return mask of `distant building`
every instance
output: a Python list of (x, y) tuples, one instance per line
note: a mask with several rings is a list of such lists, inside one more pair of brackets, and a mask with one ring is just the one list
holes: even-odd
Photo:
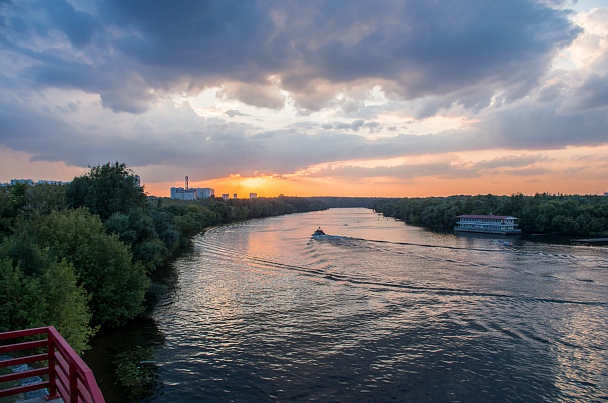
[(229, 200), (229, 194), (222, 194), (222, 199), (225, 200)]
[(250, 193), (249, 196), (250, 199), (256, 199), (258, 197), (257, 194), (258, 193)]
[(34, 183), (32, 179), (11, 179), (11, 183), (10, 181), (11, 186), (13, 186), (17, 184), (26, 184), (32, 186), (34, 185)]
[(197, 200), (201, 198), (206, 198), (215, 196), (214, 189), (208, 188), (188, 188), (188, 176), (185, 176), (185, 188), (179, 187), (171, 187), (171, 199), (188, 200)]
[(509, 235), (514, 234), (521, 234), (521, 229), (517, 228), (517, 218), (510, 216), (480, 215), (461, 215), (457, 217), (458, 221), (453, 231), (470, 232), (485, 233)]
[(203, 198), (214, 197), (214, 189), (208, 188), (193, 188), (185, 189), (181, 187), (171, 187), (171, 199), (188, 200), (197, 200)]
[(608, 197), (608, 191), (605, 191), (603, 194), (603, 195)]
[(214, 197), (215, 193), (214, 194), (214, 189), (208, 188), (191, 188), (194, 189), (197, 191), (197, 197), (199, 198), (203, 198)]
[(181, 187), (177, 188), (173, 187), (171, 189), (171, 198), (173, 199), (184, 200), (194, 200), (198, 199), (197, 191), (194, 189), (185, 189)]
[[(31, 179), (11, 179), (10, 183), (11, 187), (17, 184), (25, 184), (30, 186), (41, 185), (66, 185), (70, 183), (70, 182), (54, 180), (39, 180), (35, 182)], [(4, 184), (4, 186), (8, 186), (10, 184), (6, 183), (8, 184)]]
[(36, 183), (36, 185), (42, 185), (46, 184), (49, 185), (66, 185), (70, 182), (51, 180), (38, 180)]
[(237, 194), (238, 193), (234, 193), (233, 195), (233, 199), (238, 199)]

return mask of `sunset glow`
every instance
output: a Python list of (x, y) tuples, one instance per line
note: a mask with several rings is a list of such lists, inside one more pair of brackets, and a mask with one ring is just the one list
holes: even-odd
[(62, 1), (7, 4), (0, 8), (4, 41), (0, 46), (0, 89), (0, 183), (17, 178), (70, 180), (92, 166), (116, 161), (125, 163), (139, 175), (149, 195), (168, 196), (170, 187), (182, 186), (187, 175), (191, 186), (213, 188), (216, 195), (261, 196), (444, 196), (454, 194), (533, 194), (538, 192), (595, 194), (608, 188), (608, 6), (596, 0), (555, 2), (520, 0), (499, 3), (473, 0), (439, 3), (388, 1), (370, 7), (367, 1), (348, 2), (348, 13), (324, 1), (314, 3), (252, 2), (242, 3), (218, 2), (215, 6), (163, 3), (141, 10), (129, 3)]

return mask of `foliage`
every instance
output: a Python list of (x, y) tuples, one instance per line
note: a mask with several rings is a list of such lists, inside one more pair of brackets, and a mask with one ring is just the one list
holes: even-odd
[(46, 309), (44, 302), (40, 300), (40, 296), (43, 295), (39, 278), (26, 276), (23, 273), (18, 267), (14, 266), (10, 258), (4, 258), (0, 259), (0, 332), (41, 326), (44, 322), (44, 317)]
[(608, 198), (603, 196), (553, 195), (543, 193), (530, 196), (515, 194), (508, 196), (483, 195), (471, 196), (453, 196), (442, 198), (419, 198), (385, 199), (376, 201), (373, 209), (386, 215), (412, 223), (440, 227), (451, 227), (455, 225), (457, 216), (463, 214), (482, 214), (511, 215), (519, 218), (519, 225), (523, 232), (532, 233), (565, 234), (581, 236), (608, 236)]
[(23, 208), (25, 211), (40, 214), (48, 214), (52, 211), (66, 209), (65, 193), (66, 185), (44, 184), (38, 184), (34, 186), (28, 186), (25, 192), (25, 198)]
[(25, 196), (27, 185), (19, 183), (11, 187), (4, 188), (0, 188), (0, 236), (11, 234), (14, 223), (26, 201)]
[(154, 209), (149, 211), (149, 215), (153, 222), (155, 230), (159, 238), (164, 244), (167, 249), (168, 253), (170, 253), (176, 249), (179, 245), (180, 237), (180, 232), (175, 222), (175, 217), (167, 212), (159, 209)]
[(133, 209), (128, 214), (122, 213), (114, 213), (104, 224), (107, 233), (116, 233), (121, 241), (130, 246), (134, 261), (142, 263), (148, 271), (153, 271), (162, 264), (164, 260), (168, 255), (168, 248), (162, 240), (158, 236), (153, 218), (142, 209)]
[(135, 208), (147, 208), (147, 200), (143, 188), (137, 185), (137, 177), (125, 164), (117, 162), (113, 164), (109, 163), (99, 166), (91, 167), (88, 173), (73, 180), (66, 188), (65, 195), (67, 205), (72, 208), (87, 207), (92, 214), (99, 215), (102, 221), (107, 220), (113, 213), (126, 213)]
[(83, 288), (77, 285), (77, 280), (72, 267), (64, 260), (56, 263), (48, 255), (45, 260), (40, 260), (43, 267), (36, 271), (42, 274), (29, 276), (24, 274), (19, 265), (19, 261), (6, 258), (0, 260), (0, 331), (46, 326), (54, 326), (75, 350), (80, 353), (86, 349), (89, 338), (95, 333), (96, 329), (89, 327), (91, 316), (87, 307), (88, 298), (86, 292)]
[(55, 211), (45, 216), (39, 216), (32, 220), (31, 227), (37, 244), (48, 249), (58, 260), (65, 259), (72, 264), (81, 284), (91, 297), (90, 306), (95, 324), (118, 326), (141, 312), (144, 295), (149, 283), (142, 265), (137, 263), (133, 264), (129, 248), (114, 234), (107, 235), (99, 217), (92, 215), (82, 208), (77, 210)]
[(20, 270), (27, 276), (40, 276), (46, 267), (48, 259), (48, 253), (40, 248), (36, 243), (31, 225), (31, 221), (21, 216), (15, 232), (12, 236), (5, 239), (0, 249), (1, 253), (0, 256), (8, 257), (19, 264)]
[(221, 222), (221, 215), (219, 218), (216, 213), (198, 205), (190, 205), (186, 207), (170, 207), (168, 211), (174, 216), (175, 222), (181, 233), (180, 244), (183, 246), (189, 242), (190, 237), (202, 231), (208, 227)]

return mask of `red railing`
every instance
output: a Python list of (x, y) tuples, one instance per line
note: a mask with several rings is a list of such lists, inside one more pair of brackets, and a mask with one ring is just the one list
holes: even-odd
[(47, 367), (34, 369), (0, 376), (0, 383), (13, 381), (35, 376), (48, 375), (48, 380), (32, 384), (0, 390), (0, 398), (41, 389), (47, 388), (49, 392), (47, 399), (61, 398), (67, 403), (87, 402), (96, 403), (105, 402), (91, 370), (55, 329), (53, 326), (0, 333), (0, 341), (44, 334), (48, 337), (43, 340), (24, 342), (6, 345), (0, 345), (0, 354), (9, 352), (32, 349), (46, 348), (46, 353), (26, 356), (0, 361), (0, 368), (35, 362), (49, 362)]

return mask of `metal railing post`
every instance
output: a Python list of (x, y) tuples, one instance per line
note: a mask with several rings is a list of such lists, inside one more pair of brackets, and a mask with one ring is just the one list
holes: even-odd
[(71, 358), (69, 361), (69, 383), (70, 393), (69, 402), (77, 402), (78, 398), (78, 369), (75, 362)]
[(48, 400), (56, 399), (60, 397), (57, 386), (57, 376), (56, 372), (55, 341), (54, 335), (47, 330), (47, 340), (49, 377), (49, 395), (45, 398)]

